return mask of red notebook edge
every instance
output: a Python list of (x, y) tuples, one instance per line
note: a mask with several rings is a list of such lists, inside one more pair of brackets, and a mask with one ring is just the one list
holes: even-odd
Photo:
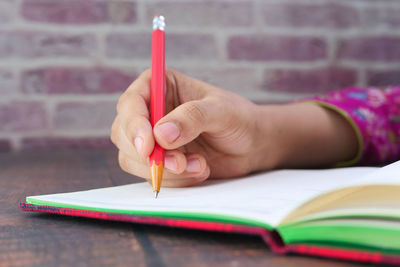
[(24, 211), (33, 212), (37, 212), (79, 217), (91, 218), (103, 220), (126, 222), (144, 224), (156, 225), (169, 227), (220, 232), (244, 234), (261, 236), (275, 254), (297, 254), (325, 258), (330, 258), (339, 260), (360, 262), (364, 263), (381, 264), (400, 266), (400, 256), (386, 255), (378, 252), (374, 253), (358, 250), (330, 247), (320, 245), (298, 244), (293, 244), (285, 245), (277, 231), (271, 231), (262, 227), (250, 226), (220, 222), (214, 222), (197, 220), (183, 219), (175, 219), (159, 217), (130, 215), (126, 214), (120, 214), (103, 212), (99, 211), (85, 210), (47, 206), (34, 205), (21, 202), (18, 207)]

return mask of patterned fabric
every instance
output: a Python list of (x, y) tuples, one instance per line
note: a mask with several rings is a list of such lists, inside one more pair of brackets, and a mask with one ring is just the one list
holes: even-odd
[(354, 87), (342, 90), (334, 91), (324, 96), (318, 96), (311, 99), (314, 103), (336, 110), (346, 118), (352, 125), (356, 132), (359, 139), (359, 152), (356, 158), (344, 165), (351, 165), (357, 163), (362, 165), (381, 164), (400, 159), (400, 86), (393, 86), (385, 89), (371, 88), (358, 88)]

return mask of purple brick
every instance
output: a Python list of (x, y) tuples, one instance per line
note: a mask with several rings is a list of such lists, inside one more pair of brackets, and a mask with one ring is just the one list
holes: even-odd
[(22, 132), (42, 130), (46, 129), (48, 124), (46, 118), (47, 114), (46, 113), (45, 108), (42, 103), (38, 102), (22, 101), (15, 101), (11, 102), (5, 103), (0, 103), (0, 132)]
[(363, 12), (364, 16), (364, 26), (368, 27), (369, 28), (390, 28), (388, 29), (394, 28), (394, 29), (400, 26), (400, 5), (396, 7), (386, 8), (372, 7), (366, 8)]
[(26, 0), (22, 3), (21, 10), (21, 14), (23, 18), (29, 21), (33, 21), (63, 24), (82, 24), (105, 23), (119, 23), (136, 22), (136, 3), (127, 1), (107, 1), (103, 0), (101, 1), (87, 0), (83, 1), (79, 0), (60, 0), (56, 1), (52, 0)]
[(106, 52), (107, 56), (114, 58), (127, 58), (146, 59), (150, 59), (151, 49), (151, 32), (147, 33), (129, 34), (116, 33), (110, 34), (106, 39)]
[(250, 91), (260, 90), (261, 81), (257, 76), (256, 70), (251, 68), (238, 67), (232, 68), (224, 68), (220, 67), (218, 68), (185, 68), (181, 70), (185, 74), (198, 79), (219, 87), (235, 92), (244, 94)]
[(252, 4), (250, 1), (246, 2), (224, 1), (209, 1), (205, 3), (201, 1), (179, 2), (175, 1), (167, 2), (154, 2), (146, 3), (146, 17), (149, 18), (149, 24), (154, 14), (160, 13), (166, 16), (167, 25), (197, 26), (201, 27), (206, 26), (213, 26), (217, 27), (224, 26), (228, 27), (245, 26), (252, 25), (254, 16), (252, 10)]
[(0, 140), (0, 152), (10, 152), (12, 149), (11, 144), (9, 140)]
[(15, 79), (13, 73), (9, 71), (5, 70), (0, 70), (0, 94), (4, 96), (5, 95), (11, 95), (16, 93), (17, 91), (17, 89), (15, 83)]
[(312, 37), (273, 36), (270, 35), (266, 36), (244, 35), (246, 36), (232, 36), (228, 42), (228, 54), (230, 59), (235, 60), (262, 61), (284, 60), (289, 61), (312, 61), (326, 58), (327, 53), (326, 42), (320, 38)]
[(36, 151), (41, 150), (67, 149), (82, 149), (105, 148), (109, 148), (113, 147), (109, 137), (90, 137), (78, 138), (56, 137), (44, 137), (24, 138), (22, 141), (22, 150), (29, 151), (27, 150), (32, 150)]
[(106, 130), (111, 128), (112, 121), (113, 121), (116, 114), (116, 102), (108, 102), (101, 101), (97, 102), (90, 103), (82, 102), (67, 102), (58, 104), (55, 111), (54, 119), (53, 123), (54, 127), (58, 130), (68, 130), (72, 131), (77, 130)]
[(359, 15), (356, 9), (350, 6), (347, 6), (335, 4), (309, 4), (287, 3), (280, 4), (272, 3), (263, 3), (261, 10), (262, 16), (266, 26), (281, 26), (323, 28), (345, 28), (357, 26), (360, 24), (360, 20)]
[(68, 57), (79, 58), (92, 56), (96, 54), (97, 50), (95, 38), (92, 34), (73, 34), (69, 35), (30, 31), (24, 32), (20, 31), (18, 32), (0, 32), (0, 58), (15, 57), (27, 58), (48, 57)]
[(357, 2), (362, 3), (368, 3), (368, 4), (370, 3), (383, 5), (387, 4), (391, 4), (392, 5), (394, 3), (399, 4), (399, 1), (397, 0), (352, 0), (348, 2), (352, 2), (357, 3)]
[(344, 39), (339, 42), (339, 48), (338, 46), (337, 56), (342, 59), (351, 59), (365, 61), (373, 61), (394, 62), (400, 61), (400, 37), (392, 37), (382, 36), (380, 37), (369, 37), (348, 39)]
[(0, 32), (0, 58), (3, 58), (15, 56), (17, 54), (18, 54), (16, 47), (16, 44), (18, 41), (15, 34), (8, 32)]
[(169, 61), (180, 60), (189, 60), (193, 59), (202, 60), (215, 60), (217, 56), (217, 51), (216, 42), (214, 38), (211, 34), (192, 34), (169, 34), (166, 38), (166, 57)]
[(264, 90), (271, 91), (293, 92), (300, 93), (325, 93), (329, 91), (355, 85), (357, 79), (357, 75), (356, 71), (350, 69), (328, 68), (322, 69), (307, 70), (267, 70), (264, 74), (265, 79), (264, 82)]
[(384, 71), (373, 71), (371, 70), (367, 72), (367, 82), (369, 86), (385, 86), (396, 85), (400, 85), (400, 71), (398, 70)]
[[(203, 59), (215, 59), (217, 54), (216, 42), (213, 36), (209, 34), (181, 34), (171, 33), (166, 36), (166, 56), (168, 61), (180, 60)], [(145, 34), (146, 33), (138, 34), (124, 34), (116, 33), (108, 36), (106, 41), (107, 43), (107, 56), (115, 58), (126, 58), (149, 59), (151, 50), (151, 33)]]
[(0, 2), (0, 23), (4, 24), (5, 23), (11, 22), (13, 19), (14, 10), (15, 6), (15, 1), (11, 0), (3, 0), (1, 1)]
[(110, 93), (124, 92), (137, 75), (133, 73), (130, 74), (121, 70), (116, 69), (95, 67), (96, 68), (50, 67), (49, 68), (30, 70), (22, 73), (21, 84), (21, 90), (26, 93), (68, 94), (87, 94)]

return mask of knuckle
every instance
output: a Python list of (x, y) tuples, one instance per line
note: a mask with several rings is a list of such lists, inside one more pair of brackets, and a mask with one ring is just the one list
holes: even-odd
[(165, 73), (166, 80), (167, 90), (170, 89), (176, 89), (178, 87), (178, 83), (177, 72), (172, 69), (168, 68), (166, 68)]
[(110, 139), (113, 144), (118, 147), (118, 141), (115, 135), (113, 134), (111, 134)]
[(188, 102), (184, 107), (184, 111), (186, 116), (192, 121), (200, 124), (205, 122), (206, 120), (206, 116), (205, 112), (201, 106), (196, 102)]
[(111, 127), (111, 132), (112, 134), (116, 132), (118, 128), (119, 123), (118, 120), (119, 120), (118, 117), (118, 115), (114, 120)]
[(110, 138), (111, 142), (116, 146), (118, 146), (118, 140), (116, 132), (115, 131), (111, 133)]
[(110, 140), (111, 140), (113, 144), (117, 146), (118, 140), (118, 129), (117, 131), (118, 127), (117, 118), (116, 118), (113, 123), (111, 127), (111, 129)]
[(165, 74), (167, 78), (170, 78), (175, 79), (175, 77), (178, 73), (177, 71), (171, 68), (166, 68), (165, 70)]
[(142, 72), (140, 76), (145, 77), (147, 77), (151, 76), (151, 68), (148, 68), (146, 69)]
[(126, 156), (121, 152), (119, 152), (118, 159), (119, 165), (122, 170), (128, 173), (130, 173), (128, 166), (129, 166), (127, 161), (128, 161)]
[(125, 133), (128, 138), (129, 140), (129, 138), (133, 138), (134, 136), (135, 129), (138, 127), (137, 121), (133, 119), (126, 121)]
[(119, 97), (116, 107), (117, 113), (120, 114), (123, 106), (125, 102), (126, 98), (126, 93), (124, 93)]
[(172, 74), (174, 71), (175, 70), (169, 67), (166, 67), (165, 69), (165, 73), (168, 74)]

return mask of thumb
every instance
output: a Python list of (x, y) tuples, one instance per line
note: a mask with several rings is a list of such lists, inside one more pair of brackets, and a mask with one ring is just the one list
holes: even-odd
[(224, 117), (218, 110), (217, 105), (206, 99), (190, 101), (180, 105), (165, 116), (157, 123), (153, 130), (155, 138), (158, 144), (167, 149), (175, 149), (187, 144), (199, 136), (203, 132), (207, 132), (218, 131), (222, 127), (220, 119)]

